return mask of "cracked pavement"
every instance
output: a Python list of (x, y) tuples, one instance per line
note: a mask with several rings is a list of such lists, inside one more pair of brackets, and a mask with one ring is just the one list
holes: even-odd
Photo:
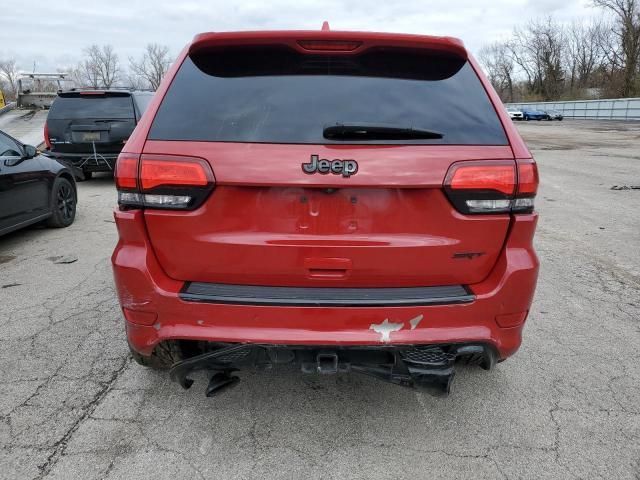
[[(66, 230), (29, 229), (0, 238), (0, 440), (0, 479), (221, 478), (489, 478), (640, 478), (640, 190), (611, 190), (611, 186), (640, 184), (640, 124), (564, 121), (517, 124), (539, 162), (542, 184), (536, 204), (541, 215), (536, 242), (542, 265), (538, 289), (520, 352), (491, 372), (459, 366), (452, 396), (442, 400), (357, 375), (306, 376), (292, 368), (263, 373), (243, 372), (239, 386), (215, 399), (204, 398), (202, 377), (189, 392), (168, 380), (168, 374), (146, 370), (130, 360), (111, 276), (109, 257), (117, 238), (111, 212), (116, 197), (111, 178), (99, 178), (81, 184), (77, 222)], [(53, 257), (77, 256), (74, 263), (54, 263)]]

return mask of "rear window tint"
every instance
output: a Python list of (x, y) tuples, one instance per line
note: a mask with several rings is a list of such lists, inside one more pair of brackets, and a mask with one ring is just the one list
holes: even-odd
[[(432, 52), (382, 49), (355, 56), (304, 55), (289, 49), (272, 47), (252, 48), (245, 47), (200, 53), (186, 58), (173, 81), (156, 115), (149, 134), (151, 140), (171, 140), (321, 144), (344, 143), (361, 144), (462, 144), (503, 145), (508, 143), (503, 128), (481, 83), (470, 65), (461, 59)], [(323, 129), (337, 123), (355, 123), (380, 124), (436, 131), (443, 134), (442, 139), (380, 140), (342, 141), (324, 139)]]
[(56, 98), (51, 107), (48, 117), (51, 119), (63, 119), (86, 118), (91, 119), (95, 118), (99, 119), (103, 118), (114, 119), (130, 119), (134, 118), (133, 104), (130, 96), (97, 96), (85, 95), (87, 96), (60, 97)]

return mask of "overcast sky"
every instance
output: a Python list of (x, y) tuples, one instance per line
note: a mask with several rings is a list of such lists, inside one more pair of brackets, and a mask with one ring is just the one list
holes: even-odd
[(16, 58), (22, 70), (31, 71), (35, 62), (37, 72), (54, 71), (77, 63), (85, 47), (93, 43), (113, 45), (124, 64), (130, 56), (139, 56), (146, 43), (155, 42), (168, 45), (174, 56), (198, 32), (219, 31), (281, 29), (320, 29), (323, 20), (328, 20), (333, 30), (357, 30), (399, 32), (455, 36), (461, 38), (474, 54), (485, 43), (508, 37), (513, 28), (533, 18), (551, 14), (560, 21), (567, 22), (600, 14), (588, 0), (418, 0), (404, 1), (382, 0), (273, 0), (269, 1), (169, 0), (114, 0), (100, 1), (80, 0), (31, 0), (24, 3), (10, 2), (1, 9), (0, 58)]

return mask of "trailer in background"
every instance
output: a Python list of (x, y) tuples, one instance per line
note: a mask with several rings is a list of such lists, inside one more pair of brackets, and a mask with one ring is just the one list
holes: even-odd
[(25, 73), (20, 75), (17, 81), (17, 108), (41, 108), (48, 109), (56, 97), (59, 90), (69, 89), (69, 84), (73, 82), (67, 78), (67, 74), (63, 73)]

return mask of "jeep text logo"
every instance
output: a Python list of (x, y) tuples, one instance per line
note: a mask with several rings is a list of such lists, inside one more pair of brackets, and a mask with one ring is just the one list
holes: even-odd
[(358, 163), (354, 160), (347, 160), (333, 159), (335, 160), (319, 159), (319, 155), (311, 155), (310, 163), (302, 163), (302, 170), (308, 174), (313, 174), (317, 172), (321, 174), (326, 174), (331, 173), (337, 175), (341, 175), (344, 177), (349, 177), (358, 172)]

